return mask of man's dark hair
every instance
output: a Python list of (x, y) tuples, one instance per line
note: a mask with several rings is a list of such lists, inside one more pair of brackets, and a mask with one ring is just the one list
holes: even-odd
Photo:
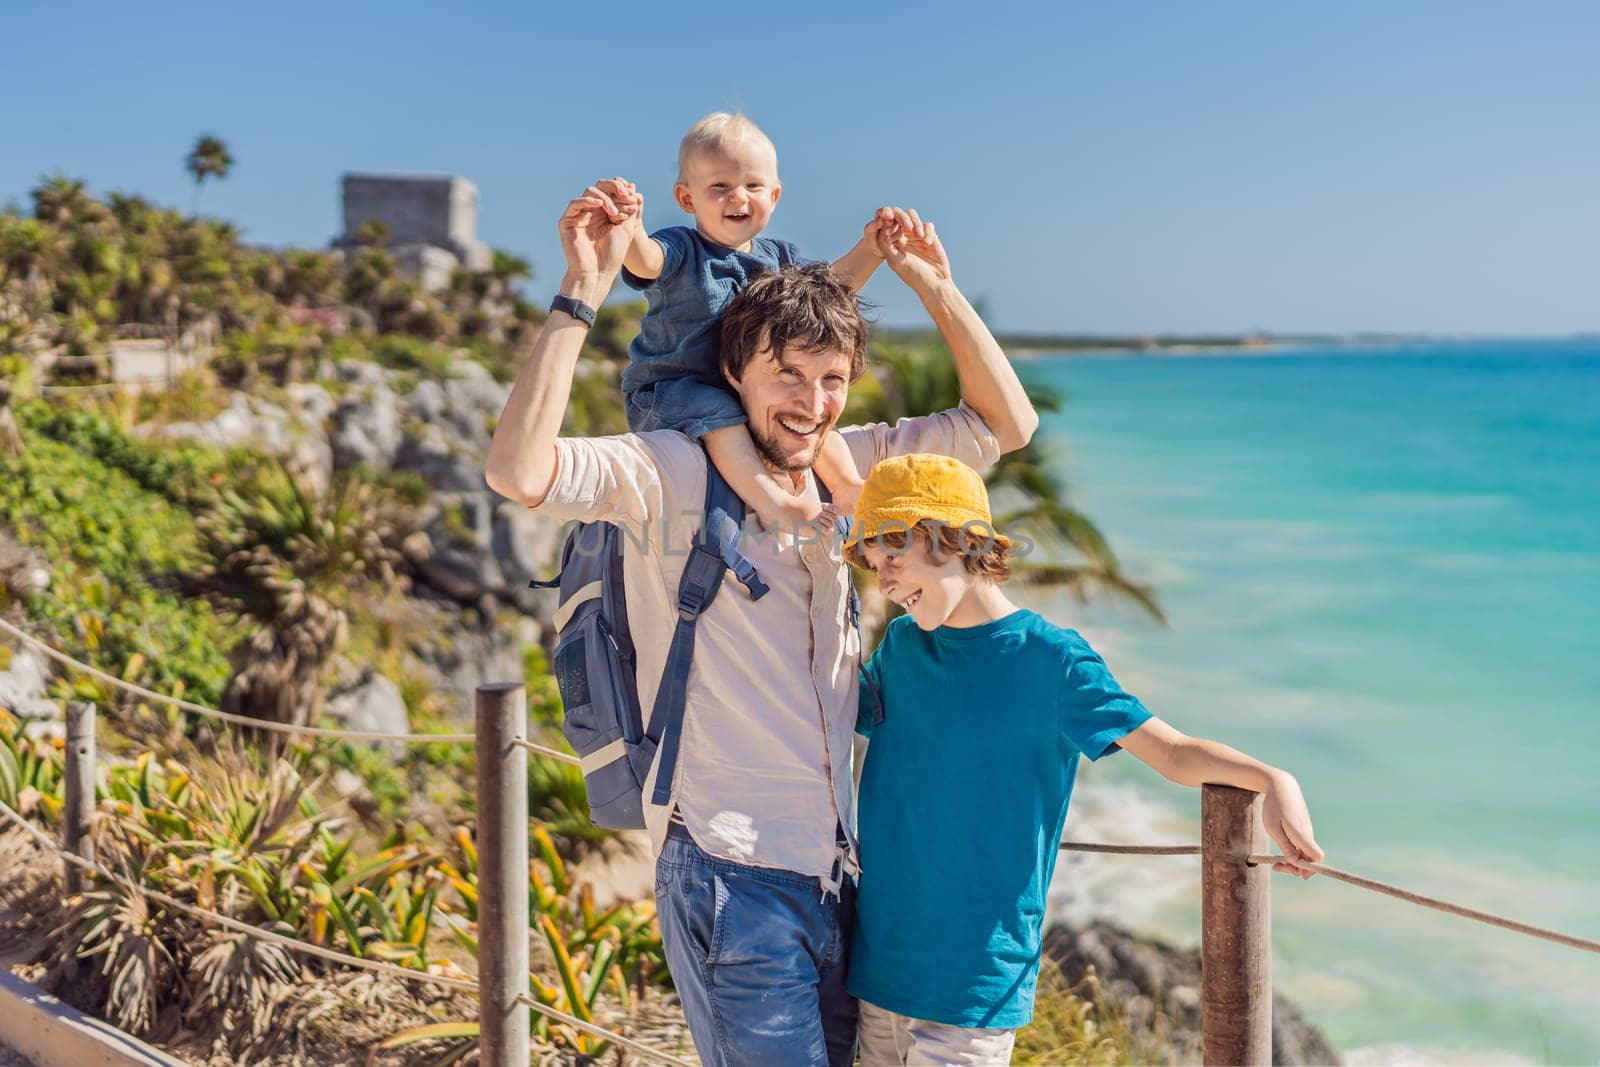
[(868, 328), (855, 292), (825, 263), (790, 266), (758, 276), (729, 305), (723, 315), (721, 327), (721, 362), (725, 374), (738, 381), (753, 357), (765, 347), (775, 357), (792, 347), (811, 352), (837, 348), (849, 358), (852, 384), (865, 372)]

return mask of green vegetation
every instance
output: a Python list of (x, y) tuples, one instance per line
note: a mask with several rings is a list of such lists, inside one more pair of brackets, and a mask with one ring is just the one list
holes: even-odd
[[(95, 837), (98, 862), (134, 884), (314, 945), (419, 970), (466, 976), (457, 963), (477, 955), (478, 862), (474, 838), (464, 825), (437, 839), (398, 828), (371, 847), (320, 806), (306, 777), (293, 761), (277, 760), (264, 770), (240, 754), (188, 765), (147, 752), (102, 769)], [(236, 1055), (263, 1039), (282, 988), (328, 973), (328, 964), (191, 919), (148, 900), (127, 885), (93, 879), (83, 896), (62, 901), (61, 938), (50, 938), (43, 961), (65, 973), (74, 959), (89, 965), (76, 997), (135, 1035), (168, 1032), (176, 1019), (230, 1015), (249, 1024), (227, 1037)], [(540, 939), (530, 985), (540, 1002), (589, 1021), (604, 998), (625, 1008), (644, 988), (664, 982), (666, 971), (653, 904), (624, 902), (598, 910), (592, 886), (575, 880), (545, 827), (533, 828), (536, 857), (530, 864), (530, 924)], [(62, 807), (61, 744), (29, 739), (18, 720), (0, 708), (0, 803), (55, 823)], [(604, 1043), (541, 1018), (537, 1035), (546, 1042), (592, 1056), (604, 1051)], [(394, 1047), (439, 1036), (435, 1026), (396, 1039)]]
[(224, 697), (224, 711), (305, 726), (320, 710), (325, 668), (344, 645), (348, 631), (347, 598), (350, 590), (366, 583), (394, 584), (402, 526), (397, 503), (380, 488), (351, 477), (341, 477), (320, 496), (278, 464), (255, 470), (240, 488), (222, 488), (215, 507), (200, 518), (199, 529), (207, 558), (194, 582), (257, 626), (245, 647), (245, 662), (231, 680)]
[(1092, 968), (1077, 988), (1070, 988), (1058, 969), (1048, 964), (1042, 968), (1036, 994), (1034, 1020), (1018, 1032), (1012, 1062), (1020, 1067), (1057, 1067), (1064, 1064), (1103, 1067), (1115, 1065), (1168, 1063), (1173, 1061), (1163, 1019), (1157, 1016), (1151, 1034), (1133, 1028), (1118, 1007), (1106, 999)]
[(62, 743), (30, 737), (23, 722), (0, 707), (0, 802), (24, 815), (41, 814), (48, 823), (54, 823), (59, 818), (62, 808)]
[[(89, 356), (98, 344), (129, 324), (140, 324), (174, 338), (207, 323), (223, 336), (230, 357), (218, 368), (227, 381), (244, 382), (263, 369), (281, 383), (304, 375), (337, 336), (349, 330), (375, 338), (402, 334), (420, 341), (511, 346), (527, 340), (544, 316), (514, 292), (514, 284), (529, 273), (526, 261), (501, 252), (487, 271), (459, 271), (443, 294), (425, 293), (398, 272), (392, 256), (379, 247), (358, 247), (346, 255), (307, 249), (271, 250), (243, 244), (237, 228), (226, 222), (186, 217), (136, 196), (112, 192), (103, 203), (90, 196), (83, 182), (58, 173), (34, 188), (31, 218), (12, 211), (0, 212), (0, 353), (59, 345), (74, 356)], [(226, 146), (192, 159), (197, 182), (227, 173)]]
[[(202, 558), (194, 515), (168, 497), (147, 488), (128, 470), (44, 433), (69, 424), (40, 418), (28, 409), (41, 430), (26, 432), (27, 448), (20, 456), (0, 458), (0, 520), (22, 543), (39, 547), (54, 564), (51, 587), (26, 605), (31, 615), (55, 640), (95, 666), (165, 692), (203, 701), (218, 701), (229, 673), (227, 626), (206, 603), (183, 597), (176, 589), (176, 577), (200, 567)], [(141, 465), (151, 457), (117, 451), (113, 455), (152, 480), (182, 464)], [(174, 476), (169, 485), (178, 493), (183, 479)], [(81, 429), (86, 421), (79, 415), (69, 423)], [(0, 587), (0, 608), (9, 595)]]

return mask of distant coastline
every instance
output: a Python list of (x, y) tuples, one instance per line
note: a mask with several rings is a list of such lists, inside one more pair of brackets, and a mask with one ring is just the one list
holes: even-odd
[[(1360, 332), (1344, 334), (1282, 334), (1254, 331), (1241, 334), (1145, 334), (1123, 335), (1023, 333), (996, 332), (996, 339), (1008, 354), (1022, 358), (1041, 355), (1118, 353), (1129, 354), (1175, 355), (1223, 349), (1262, 354), (1305, 347), (1358, 347), (1474, 341), (1487, 342), (1504, 339), (1499, 335)], [(937, 335), (930, 329), (879, 325), (875, 332), (886, 341), (899, 344), (917, 344), (937, 341)], [(1575, 341), (1600, 338), (1600, 333), (1578, 332), (1567, 334), (1517, 336), (1518, 340)]]

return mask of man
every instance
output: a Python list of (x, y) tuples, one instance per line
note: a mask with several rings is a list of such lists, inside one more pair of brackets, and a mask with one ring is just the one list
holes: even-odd
[[(656, 893), (669, 965), (701, 1057), (713, 1064), (851, 1064), (855, 1055), (856, 1005), (844, 989), (856, 868), (851, 763), (861, 648), (849, 613), (850, 575), (835, 542), (776, 529), (745, 538), (741, 548), (770, 590), (757, 601), (731, 581), (699, 622), (678, 758), (667, 805), (651, 804), (655, 773), (645, 787), (646, 820), (657, 857)], [(624, 526), (626, 592), (636, 645), (641, 707), (652, 707), (677, 617), (677, 589), (704, 499), (706, 454), (680, 433), (661, 431), (593, 439), (561, 439), (559, 434), (589, 313), (609, 294), (640, 219), (620, 210), (602, 182), (571, 202), (558, 223), (567, 269), (551, 314), (513, 388), (488, 451), (486, 478), (492, 489), (558, 520), (608, 520)], [(725, 312), (723, 369), (765, 462), (797, 495), (818, 496), (810, 466), (864, 367), (866, 327), (850, 289), (821, 268), (798, 266), (756, 279)], [(936, 452), (981, 468), (1028, 442), (1039, 420), (998, 344), (954, 283), (934, 226), (898, 208), (876, 239), (888, 266), (918, 295), (953, 354), (963, 394), (959, 408), (896, 424), (841, 428), (861, 476), (890, 455)]]

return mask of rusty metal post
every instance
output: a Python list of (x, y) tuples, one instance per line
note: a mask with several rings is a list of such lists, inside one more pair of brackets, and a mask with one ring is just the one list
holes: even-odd
[[(96, 708), (92, 702), (71, 701), (66, 704), (65, 724), (63, 837), (65, 850), (90, 861), (95, 859), (91, 820), (95, 808), (96, 748), (95, 738)], [(65, 864), (65, 880), (68, 896), (75, 896), (83, 892), (87, 876), (79, 867)]]
[(479, 981), (480, 1061), (483, 1067), (528, 1067), (530, 1048), (530, 1012), (518, 998), (529, 994), (527, 750), (514, 743), (525, 738), (525, 693), (520, 683), (497, 683), (477, 687), (475, 710), (477, 749), (476, 787), (479, 865)]
[(1269, 867), (1248, 867), (1245, 856), (1267, 852), (1267, 839), (1261, 819), (1262, 795), (1230, 786), (1204, 785), (1202, 799), (1202, 1020), (1203, 1062), (1207, 1065), (1266, 1065), (1271, 1063), (1271, 971)]

